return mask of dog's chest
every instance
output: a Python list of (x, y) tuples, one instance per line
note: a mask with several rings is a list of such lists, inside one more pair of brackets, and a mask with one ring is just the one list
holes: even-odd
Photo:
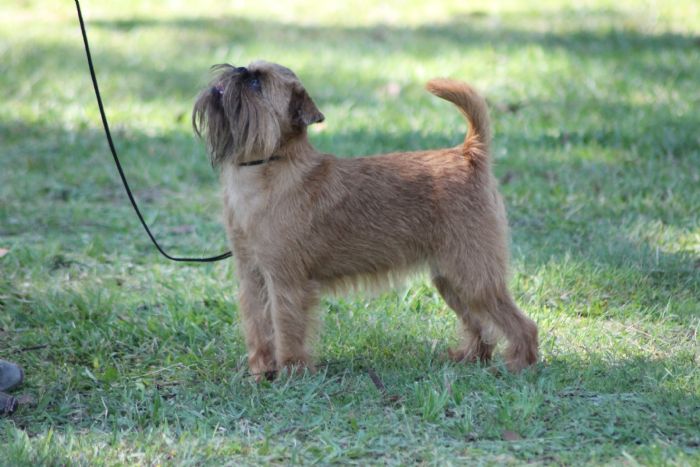
[(261, 185), (260, 177), (255, 176), (255, 174), (242, 174), (241, 171), (230, 170), (225, 172), (223, 180), (224, 188), (224, 203), (227, 209), (232, 214), (237, 226), (245, 231), (250, 232), (259, 224), (266, 211), (269, 207), (268, 197), (266, 192)]

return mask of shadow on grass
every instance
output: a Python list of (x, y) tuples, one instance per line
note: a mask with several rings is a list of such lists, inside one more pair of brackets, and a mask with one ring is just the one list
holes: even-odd
[[(414, 27), (385, 24), (358, 27), (313, 25), (248, 19), (243, 17), (227, 16), (212, 18), (185, 17), (169, 19), (136, 18), (112, 20), (99, 19), (91, 22), (91, 26), (122, 32), (150, 29), (205, 32), (211, 40), (221, 43), (238, 43), (265, 42), (281, 38), (296, 39), (291, 44), (312, 42), (331, 49), (338, 48), (352, 52), (359, 45), (371, 42), (388, 53), (406, 53), (421, 58), (433, 57), (436, 51), (452, 50), (456, 48), (519, 48), (531, 45), (541, 46), (545, 48), (566, 48), (573, 52), (586, 53), (611, 57), (616, 55), (615, 49), (623, 48), (637, 52), (658, 50), (667, 48), (682, 49), (694, 49), (697, 45), (698, 36), (673, 33), (649, 34), (636, 30), (616, 27), (625, 16), (613, 10), (579, 9), (577, 18), (596, 16), (610, 21), (601, 27), (600, 22), (594, 20), (591, 29), (574, 22), (575, 27), (561, 32), (542, 32), (537, 30), (537, 24), (529, 29), (511, 24), (526, 21), (522, 14), (500, 16), (501, 21), (494, 23), (491, 19), (477, 15), (458, 15), (446, 22), (419, 25)], [(554, 25), (572, 21), (568, 12), (547, 16), (547, 24)]]
[[(560, 51), (575, 57), (593, 61), (620, 74), (637, 77), (646, 82), (668, 82), (672, 80), (690, 80), (697, 72), (692, 62), (658, 60), (658, 52), (695, 53), (698, 47), (698, 37), (674, 33), (648, 34), (632, 29), (616, 29), (614, 20), (603, 32), (595, 29), (573, 29), (560, 32), (542, 32), (513, 25), (514, 17), (496, 25), (479, 15), (453, 18), (450, 22), (409, 27), (383, 24), (366, 27), (304, 25), (247, 19), (242, 17), (157, 19), (139, 18), (124, 20), (96, 20), (88, 22), (88, 27), (116, 34), (150, 31), (163, 33), (174, 61), (164, 66), (155, 64), (150, 49), (136, 54), (103, 47), (98, 39), (92, 39), (98, 76), (128, 83), (132, 93), (145, 102), (176, 98), (192, 99), (201, 85), (206, 81), (206, 69), (185, 68), (177, 59), (179, 51), (206, 56), (223, 47), (247, 47), (256, 50), (279, 50), (288, 47), (297, 52), (317, 55), (317, 63), (300, 66), (287, 62), (312, 89), (328, 83), (338, 83), (338, 88), (349, 83), (362, 89), (373, 88), (386, 81), (386, 70), (372, 74), (370, 69), (359, 73), (354, 65), (369, 57), (384, 61), (394, 55), (409, 57), (420, 63), (447, 56), (452, 60), (466, 59), (470, 50), (488, 49), (500, 53), (508, 53), (534, 46), (549, 52)], [(35, 74), (37, 65), (52, 69), (51, 74), (84, 69), (87, 78), (87, 68), (80, 43), (76, 40), (70, 43), (34, 42), (25, 44), (17, 70), (22, 74)], [(582, 15), (610, 15), (613, 19), (620, 14), (613, 11), (577, 10)], [(328, 60), (325, 54), (342, 54), (344, 61)], [(334, 102), (339, 96), (323, 95), (321, 101)], [(567, 13), (561, 13), (560, 18), (566, 18)]]

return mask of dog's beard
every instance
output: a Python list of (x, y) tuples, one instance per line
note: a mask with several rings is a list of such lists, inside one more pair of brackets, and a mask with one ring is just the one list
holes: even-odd
[(230, 93), (226, 93), (221, 97), (224, 109), (224, 117), (227, 121), (232, 141), (232, 156), (236, 162), (243, 162), (252, 158), (259, 159), (270, 157), (278, 147), (281, 133), (278, 119), (271, 108), (263, 103), (260, 95), (252, 95), (253, 91), (242, 89), (238, 96), (234, 96)]

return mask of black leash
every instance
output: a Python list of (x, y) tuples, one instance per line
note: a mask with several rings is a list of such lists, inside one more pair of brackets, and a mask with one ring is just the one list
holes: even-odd
[(119, 160), (112, 138), (103, 105), (93, 64), (89, 48), (87, 35), (83, 18), (78, 0), (75, 0), (79, 20), (86, 54), (96, 98), (99, 108), (104, 130), (109, 146), (112, 155), (127, 194), (132, 205), (142, 225), (153, 243), (160, 253), (167, 258), (173, 261), (182, 262), (213, 262), (222, 260), (233, 256), (230, 251), (221, 254), (217, 256), (201, 258), (174, 257), (165, 252), (158, 243), (146, 223), (138, 207), (130, 188)]

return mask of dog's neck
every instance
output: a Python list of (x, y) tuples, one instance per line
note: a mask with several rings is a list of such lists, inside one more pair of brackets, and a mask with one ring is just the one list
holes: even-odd
[(305, 131), (293, 138), (286, 139), (284, 143), (274, 154), (282, 158), (292, 160), (296, 162), (302, 162), (303, 160), (318, 154), (316, 150), (309, 141), (307, 135)]
[(263, 167), (268, 165), (277, 161), (292, 161), (297, 168), (303, 167), (306, 163), (314, 161), (319, 155), (318, 151), (312, 146), (304, 132), (295, 137), (287, 139), (275, 152), (268, 156), (258, 155), (253, 155), (245, 160), (235, 163), (238, 168), (255, 167)]
[[(245, 161), (228, 163), (222, 166), (221, 174), (224, 190), (224, 197), (227, 208), (235, 215), (235, 222), (244, 230), (253, 229), (257, 223), (271, 212), (270, 208), (283, 199), (287, 199), (304, 186), (304, 178), (318, 163), (322, 156), (315, 150), (303, 134), (285, 141), (273, 154), (276, 159), (268, 163), (244, 166), (242, 163), (258, 160), (269, 161), (271, 155), (255, 154)], [(272, 202), (270, 195), (274, 195)]]
[(255, 155), (246, 160), (238, 162), (236, 165), (239, 167), (246, 167), (266, 165), (268, 163), (281, 160), (288, 160), (297, 163), (303, 163), (314, 158), (318, 153), (308, 140), (305, 133), (293, 138), (287, 139), (283, 145), (276, 150), (273, 154), (266, 156), (259, 156)]

